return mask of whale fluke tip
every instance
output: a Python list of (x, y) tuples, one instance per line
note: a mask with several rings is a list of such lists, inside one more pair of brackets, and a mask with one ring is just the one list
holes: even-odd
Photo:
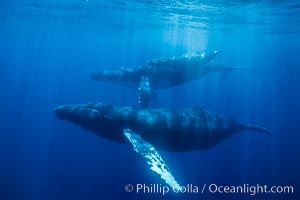
[(264, 133), (270, 135), (278, 142), (279, 142), (279, 141), (278, 137), (275, 137), (277, 136), (272, 133), (272, 132), (265, 128), (253, 125), (247, 125), (246, 124), (245, 129), (251, 131)]
[(262, 127), (251, 125), (247, 125), (245, 126), (247, 130), (253, 131), (260, 132), (268, 134), (272, 134), (272, 132)]

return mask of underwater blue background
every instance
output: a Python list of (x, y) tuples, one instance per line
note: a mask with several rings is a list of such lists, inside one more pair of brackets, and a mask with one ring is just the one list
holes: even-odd
[[(166, 199), (170, 198), (189, 199), (299, 199), (300, 177), (300, 138), (299, 134), (300, 116), (300, 2), (260, 1), (145, 1), (138, 0), (124, 1), (87, 0), (42, 1), (24, 0), (0, 0), (0, 182), (0, 200), (71, 199)], [(212, 149), (180, 153), (160, 152), (180, 183), (198, 185), (208, 184), (233, 185), (249, 184), (274, 185), (290, 185), (294, 187), (294, 194), (257, 194), (256, 196), (231, 194), (189, 194), (173, 195), (125, 193), (124, 186), (130, 183), (163, 184), (162, 180), (150, 170), (142, 158), (134, 152), (131, 146), (117, 144), (99, 137), (70, 123), (58, 120), (52, 110), (59, 105), (93, 102), (108, 103), (123, 106), (137, 106), (137, 91), (111, 84), (92, 81), (89, 77), (91, 73), (106, 68), (141, 65), (154, 58), (176, 56), (189, 52), (200, 51), (223, 50), (215, 59), (230, 66), (241, 66), (254, 68), (233, 71), (224, 79), (220, 73), (211, 74), (202, 79), (173, 88), (157, 91), (159, 99), (159, 107), (178, 108), (201, 105), (214, 113), (227, 115), (246, 123), (260, 125), (272, 131), (279, 138), (279, 142), (269, 136), (251, 132), (243, 132), (233, 136)]]

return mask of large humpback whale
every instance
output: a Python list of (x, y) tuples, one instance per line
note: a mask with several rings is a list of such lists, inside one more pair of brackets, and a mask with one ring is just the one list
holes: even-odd
[(164, 109), (137, 109), (130, 107), (121, 107), (98, 103), (79, 104), (81, 105), (67, 105), (58, 107), (55, 112), (59, 119), (70, 121), (107, 139), (120, 143), (129, 143), (123, 134), (124, 129), (129, 129), (141, 136), (146, 141), (150, 143), (158, 149), (166, 151), (187, 151), (201, 149), (207, 149), (216, 145), (225, 139), (241, 131), (253, 131), (271, 134), (271, 132), (263, 128), (256, 126), (243, 124), (232, 118), (221, 115), (215, 115), (201, 107), (195, 107), (176, 110)]
[(161, 89), (176, 86), (180, 84), (199, 79), (212, 72), (222, 72), (232, 68), (222, 64), (214, 62), (210, 62), (220, 51), (213, 51), (209, 53), (197, 53), (185, 54), (179, 57), (165, 58), (160, 58), (151, 60), (147, 64), (131, 68), (106, 69), (90, 75), (93, 80), (113, 83), (132, 88), (139, 88), (139, 103), (142, 107), (146, 107), (153, 89)]
[(59, 119), (70, 121), (109, 140), (124, 144), (132, 144), (135, 151), (145, 158), (151, 170), (155, 172), (171, 187), (178, 192), (181, 188), (168, 167), (156, 149), (168, 151), (185, 151), (210, 148), (238, 132), (245, 131), (253, 131), (271, 134), (271, 132), (261, 127), (243, 124), (232, 118), (221, 115), (215, 115), (201, 107), (195, 107), (178, 110), (160, 109), (149, 109), (141, 108), (137, 109), (130, 107), (121, 107), (98, 103), (90, 103), (78, 105), (69, 105), (61, 106), (55, 109), (55, 113)]

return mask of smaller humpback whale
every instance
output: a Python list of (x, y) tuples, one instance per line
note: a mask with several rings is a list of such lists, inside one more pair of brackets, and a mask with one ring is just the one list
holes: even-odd
[(185, 54), (179, 57), (165, 58), (154, 59), (148, 62), (147, 64), (131, 68), (129, 67), (123, 67), (109, 70), (109, 69), (102, 70), (91, 75), (92, 79), (97, 81), (113, 83), (132, 88), (137, 88), (141, 81), (141, 77), (148, 77), (150, 82), (153, 89), (161, 89), (171, 87), (193, 80), (198, 79), (204, 76), (213, 71), (224, 71), (225, 65), (215, 63), (210, 65), (205, 65), (217, 55), (220, 51), (214, 51), (207, 54), (201, 53), (203, 54), (197, 53)]
[(70, 121), (109, 140), (124, 144), (132, 144), (134, 150), (144, 158), (152, 171), (158, 174), (174, 190), (180, 191), (180, 186), (172, 174), (169, 168), (157, 150), (174, 151), (186, 151), (211, 148), (227, 138), (240, 131), (254, 131), (271, 134), (271, 132), (261, 127), (250, 125), (244, 125), (236, 120), (222, 115), (218, 116), (200, 107), (187, 108), (179, 110), (159, 109), (146, 109), (144, 108), (136, 109), (129, 107), (121, 107), (98, 103), (90, 103), (79, 105), (69, 105), (61, 106), (55, 109), (56, 116), (60, 119)]
[(132, 88), (139, 88), (139, 103), (141, 107), (146, 107), (149, 101), (152, 90), (173, 87), (183, 83), (199, 79), (212, 72), (222, 72), (231, 68), (223, 64), (213, 62), (209, 62), (221, 51), (213, 51), (209, 53), (196, 53), (186, 54), (178, 57), (154, 59), (143, 65), (132, 68), (121, 68), (109, 70), (110, 69), (103, 70), (93, 74), (90, 76), (93, 80), (113, 83)]
[(67, 105), (58, 107), (55, 112), (59, 119), (70, 121), (107, 139), (120, 143), (128, 143), (123, 134), (124, 129), (129, 129), (138, 134), (141, 138), (155, 146), (158, 150), (171, 151), (187, 151), (201, 149), (208, 149), (218, 144), (225, 139), (241, 131), (253, 131), (271, 134), (271, 132), (261, 127), (243, 124), (232, 118), (221, 115), (215, 115), (201, 107), (195, 107), (176, 110), (164, 109), (147, 109), (143, 108), (137, 109), (130, 107), (121, 107), (98, 103), (89, 103), (80, 105)]

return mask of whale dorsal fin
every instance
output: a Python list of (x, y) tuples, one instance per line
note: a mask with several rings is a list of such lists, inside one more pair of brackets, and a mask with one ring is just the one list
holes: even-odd
[(133, 146), (135, 151), (139, 154), (144, 158), (146, 159), (147, 163), (150, 167), (150, 169), (160, 175), (161, 179), (162, 179), (171, 187), (175, 189), (179, 189), (181, 187), (180, 186), (175, 179), (167, 165), (164, 161), (161, 156), (151, 144), (147, 142), (139, 135), (132, 132), (131, 129), (124, 129), (123, 133), (128, 140)]

